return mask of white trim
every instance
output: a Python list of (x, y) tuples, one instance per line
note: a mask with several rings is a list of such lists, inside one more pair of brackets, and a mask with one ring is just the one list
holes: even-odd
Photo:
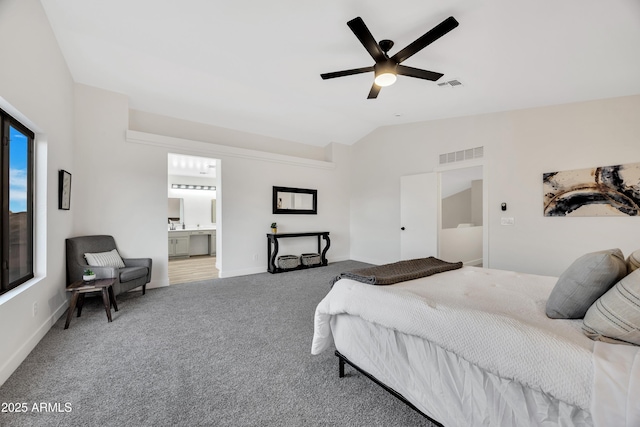
[[(159, 288), (166, 287), (170, 286), (168, 278), (168, 274), (166, 280), (153, 280), (146, 284), (146, 290)], [(139, 288), (134, 288), (137, 290), (141, 290), (141, 287), (137, 287)]]
[(135, 143), (165, 148), (173, 152), (186, 152), (198, 155), (217, 158), (234, 157), (257, 160), (323, 169), (333, 169), (337, 166), (332, 162), (322, 161), (260, 151), (185, 139), (166, 136), (130, 130), (126, 130), (126, 142)]
[(254, 267), (245, 269), (227, 270), (219, 270), (218, 278), (225, 278), (241, 276), (256, 274), (263, 273), (267, 272), (266, 266), (262, 267)]
[(34, 278), (0, 296), (0, 305), (17, 295), (11, 291), (15, 289), (26, 289), (46, 276), (47, 272), (47, 217), (48, 213), (47, 209), (48, 143), (47, 135), (42, 132), (41, 128), (0, 96), (0, 108), (34, 133), (33, 148), (33, 268)]
[(327, 261), (329, 265), (333, 263), (347, 261), (353, 260), (349, 257), (330, 257), (332, 258), (328, 258)]
[[(241, 276), (255, 274), (263, 273), (267, 273), (267, 266), (262, 266), (260, 267), (253, 267), (245, 269), (229, 270), (224, 271), (220, 270), (218, 278), (225, 278)], [(328, 259), (328, 265), (338, 262), (352, 260), (348, 257), (338, 257), (334, 258)], [(277, 274), (283, 274), (282, 272)], [(299, 269), (295, 271), (300, 271)]]
[(0, 387), (10, 377), (47, 333), (56, 322), (64, 313), (69, 305), (66, 299), (41, 325), (13, 354), (0, 368)]
[(0, 96), (0, 108), (17, 120), (23, 125), (33, 132), (37, 137), (37, 134), (42, 132), (40, 128), (32, 121), (11, 105), (10, 103)]
[(376, 259), (367, 257), (352, 257), (348, 260), (359, 262), (375, 265), (381, 265), (393, 262), (395, 261), (393, 261)]
[(472, 167), (479, 166), (485, 166), (484, 158), (480, 158), (476, 159), (472, 159), (463, 161), (440, 165), (434, 168), (433, 172), (441, 172)]
[[(34, 278), (0, 295), (0, 308), (5, 304), (9, 304), (16, 297), (37, 285), (41, 286), (47, 275), (47, 251), (48, 233), (47, 228), (48, 220), (47, 200), (48, 188), (48, 148), (47, 135), (43, 133), (41, 128), (6, 101), (4, 98), (0, 97), (0, 108), (34, 133), (33, 162), (33, 268)], [(45, 320), (0, 367), (0, 386), (9, 378), (56, 322), (64, 313), (68, 305), (66, 297), (63, 303), (49, 316)], [(34, 302), (38, 302), (40, 296), (36, 295)], [(30, 326), (26, 329), (31, 330)]]
[(4, 304), (11, 300), (18, 295), (24, 292), (32, 287), (36, 284), (45, 279), (45, 276), (42, 276), (34, 272), (34, 277), (0, 295), (0, 307)]

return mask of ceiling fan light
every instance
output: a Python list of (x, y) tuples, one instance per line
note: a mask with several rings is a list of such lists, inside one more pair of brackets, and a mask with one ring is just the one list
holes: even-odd
[(396, 82), (397, 77), (395, 73), (390, 72), (385, 72), (377, 75), (374, 80), (375, 84), (381, 87), (389, 86)]

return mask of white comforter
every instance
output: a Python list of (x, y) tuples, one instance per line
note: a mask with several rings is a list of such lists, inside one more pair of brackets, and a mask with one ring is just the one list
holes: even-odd
[[(626, 375), (631, 376), (632, 381), (627, 380), (626, 389), (638, 387), (640, 371), (637, 361), (637, 351), (626, 350), (628, 354), (622, 356), (630, 367), (619, 369), (620, 361), (611, 363), (598, 355), (598, 364), (594, 360), (594, 343), (581, 332), (581, 321), (547, 319), (544, 311), (547, 298), (556, 281), (554, 277), (531, 275), (499, 270), (464, 267), (460, 269), (390, 286), (373, 286), (346, 279), (339, 280), (316, 308), (312, 354), (318, 354), (330, 346), (332, 339), (329, 321), (331, 316), (344, 313), (358, 316), (370, 322), (408, 334), (424, 338), (482, 368), (501, 377), (515, 380), (531, 388), (545, 392), (557, 399), (591, 412), (595, 421), (608, 417), (612, 411), (626, 411), (626, 425), (640, 425), (631, 423), (639, 421), (637, 410), (617, 400), (605, 408), (593, 403), (594, 368), (607, 367), (607, 375), (596, 374), (596, 379), (605, 378), (610, 389), (617, 389), (619, 394), (628, 392), (618, 383)], [(620, 346), (607, 344), (609, 350)]]

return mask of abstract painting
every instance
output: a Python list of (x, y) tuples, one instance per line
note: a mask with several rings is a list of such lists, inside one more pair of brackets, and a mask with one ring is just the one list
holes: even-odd
[(543, 173), (544, 201), (544, 216), (640, 216), (640, 163), (618, 165), (547, 173)]

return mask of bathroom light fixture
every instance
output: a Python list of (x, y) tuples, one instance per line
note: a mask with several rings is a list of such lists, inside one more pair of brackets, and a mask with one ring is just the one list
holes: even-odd
[(198, 190), (203, 190), (214, 191), (216, 190), (216, 186), (197, 185), (177, 184), (172, 184), (171, 188), (173, 189), (177, 189)]

